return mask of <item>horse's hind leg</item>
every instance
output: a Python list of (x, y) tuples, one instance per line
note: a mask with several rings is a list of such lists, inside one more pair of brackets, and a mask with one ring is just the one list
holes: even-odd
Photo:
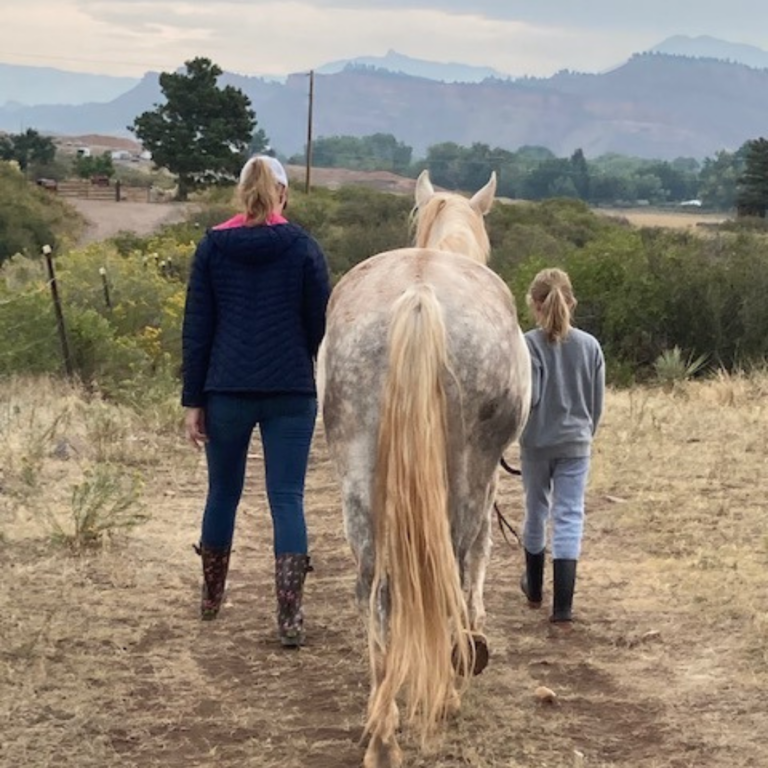
[(467, 552), (466, 563), (468, 598), (468, 607), (470, 626), (473, 632), (482, 632), (486, 616), (483, 596), (488, 562), (490, 558), (491, 547), (490, 526), (490, 511), (486, 511), (484, 517), (481, 528), (477, 536)]
[(490, 528), (490, 506), (484, 513), (482, 525), (474, 541), (470, 546), (466, 556), (466, 566), (468, 597), (467, 604), (471, 631), (475, 649), (475, 662), (473, 674), (480, 674), (488, 664), (489, 656), (488, 644), (483, 631), (486, 615), (483, 595), (488, 561), (490, 557), (491, 545)]
[[(385, 702), (379, 701), (377, 695), (386, 670), (385, 648), (369, 636), (371, 675), (371, 690), (369, 698), (367, 722), (371, 735), (364, 759), (364, 768), (398, 768), (402, 763), (402, 754), (396, 738), (396, 732), (399, 726), (399, 712), (394, 698)], [(368, 499), (363, 493), (349, 491), (344, 494), (343, 502), (346, 532), (357, 566), (356, 596), (360, 612), (365, 619), (370, 619), (372, 583), (374, 578), (375, 560), (373, 537), (373, 528)], [(377, 624), (379, 637), (385, 638), (389, 600), (386, 585), (382, 585), (377, 596), (374, 620)], [(370, 620), (368, 626), (370, 633)]]
[(402, 764), (402, 752), (397, 741), (396, 732), (399, 726), (399, 712), (394, 699), (387, 701), (378, 701), (378, 691), (386, 670), (385, 650), (371, 643), (371, 662), (372, 684), (368, 707), (369, 725), (375, 723), (364, 758), (364, 768), (399, 768)]

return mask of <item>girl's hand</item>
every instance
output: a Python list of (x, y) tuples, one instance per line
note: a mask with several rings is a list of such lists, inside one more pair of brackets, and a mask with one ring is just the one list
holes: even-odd
[(208, 440), (205, 430), (205, 416), (203, 408), (186, 408), (185, 425), (187, 437), (195, 448), (201, 449)]

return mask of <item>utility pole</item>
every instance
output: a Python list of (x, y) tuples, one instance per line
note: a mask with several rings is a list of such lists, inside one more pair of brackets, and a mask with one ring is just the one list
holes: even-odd
[(314, 70), (310, 70), (309, 75), (309, 97), (308, 114), (307, 137), (306, 162), (305, 193), (309, 193), (310, 189), (312, 158), (312, 142), (313, 120), (314, 88)]

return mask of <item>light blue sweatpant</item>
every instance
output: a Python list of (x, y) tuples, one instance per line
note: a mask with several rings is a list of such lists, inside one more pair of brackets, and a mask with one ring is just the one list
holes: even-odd
[(526, 508), (523, 541), (526, 550), (532, 554), (539, 554), (545, 549), (547, 541), (547, 522), (551, 515), (552, 527), (552, 559), (579, 559), (584, 523), (584, 501), (590, 462), (590, 457), (533, 460), (523, 457), (521, 462)]

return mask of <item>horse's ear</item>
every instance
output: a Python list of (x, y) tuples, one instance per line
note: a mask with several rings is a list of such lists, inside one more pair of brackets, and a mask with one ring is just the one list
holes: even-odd
[(470, 203), (477, 212), (484, 216), (490, 211), (494, 201), (497, 183), (495, 171), (492, 171), (489, 182), (471, 198)]
[(415, 203), (417, 208), (423, 207), (434, 194), (435, 192), (429, 177), (429, 172), (426, 168), (420, 174), (417, 179), (415, 189)]

